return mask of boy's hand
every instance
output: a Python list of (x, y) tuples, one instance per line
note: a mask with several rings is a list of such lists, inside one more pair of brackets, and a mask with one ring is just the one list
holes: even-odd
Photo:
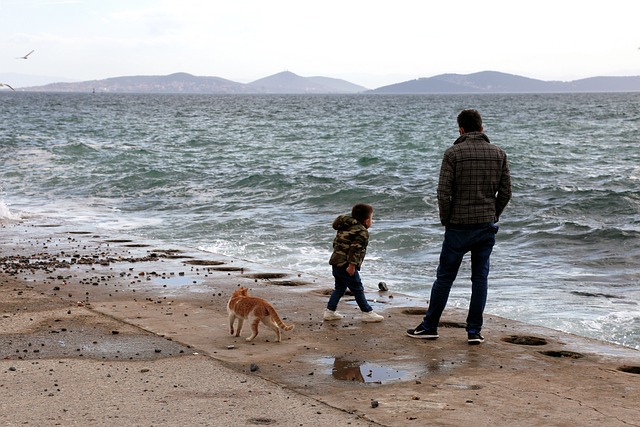
[(346, 267), (346, 272), (351, 276), (353, 276), (355, 273), (355, 265), (353, 264), (349, 264), (347, 268)]

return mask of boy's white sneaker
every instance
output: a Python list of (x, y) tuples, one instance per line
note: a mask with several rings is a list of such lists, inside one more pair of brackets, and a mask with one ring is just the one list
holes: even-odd
[(324, 315), (323, 316), (323, 320), (327, 321), (331, 321), (343, 319), (343, 315), (339, 314), (338, 312), (329, 310), (330, 309), (325, 309)]
[(384, 318), (384, 317), (372, 311), (368, 312), (363, 312), (362, 315), (361, 320), (364, 322), (380, 322), (385, 319)]

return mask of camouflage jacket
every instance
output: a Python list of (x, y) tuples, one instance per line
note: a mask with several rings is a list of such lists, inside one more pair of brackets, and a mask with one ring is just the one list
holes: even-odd
[(337, 232), (333, 242), (333, 252), (330, 259), (329, 264), (342, 268), (346, 268), (350, 264), (354, 264), (359, 271), (364, 260), (368, 243), (369, 235), (368, 230), (358, 221), (349, 215), (340, 215), (333, 221), (333, 227)]

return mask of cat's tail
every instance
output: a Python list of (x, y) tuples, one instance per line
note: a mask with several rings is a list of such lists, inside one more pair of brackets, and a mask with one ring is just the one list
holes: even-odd
[(293, 330), (294, 329), (294, 325), (292, 324), (288, 325), (283, 322), (274, 308), (272, 311), (271, 309), (271, 316), (273, 320), (280, 329), (287, 331)]

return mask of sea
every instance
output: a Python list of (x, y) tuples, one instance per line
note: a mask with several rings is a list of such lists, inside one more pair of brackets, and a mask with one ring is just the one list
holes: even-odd
[[(442, 155), (458, 136), (456, 117), (460, 110), (473, 107), (482, 113), (486, 135), (509, 154), (514, 196), (500, 219), (500, 229), (492, 257), (486, 313), (640, 349), (640, 93), (400, 95), (229, 95), (73, 94), (69, 93), (0, 92), (0, 221), (65, 222), (114, 236), (125, 235), (174, 244), (331, 279), (329, 260), (334, 233), (331, 222), (359, 202), (372, 204), (375, 210), (367, 256), (361, 271), (365, 287), (373, 293), (383, 281), (393, 291), (415, 297), (416, 306), (426, 306), (437, 266), (444, 231), (438, 220), (436, 186)], [(466, 257), (451, 294), (448, 307), (467, 308), (470, 294), (469, 261)]]

